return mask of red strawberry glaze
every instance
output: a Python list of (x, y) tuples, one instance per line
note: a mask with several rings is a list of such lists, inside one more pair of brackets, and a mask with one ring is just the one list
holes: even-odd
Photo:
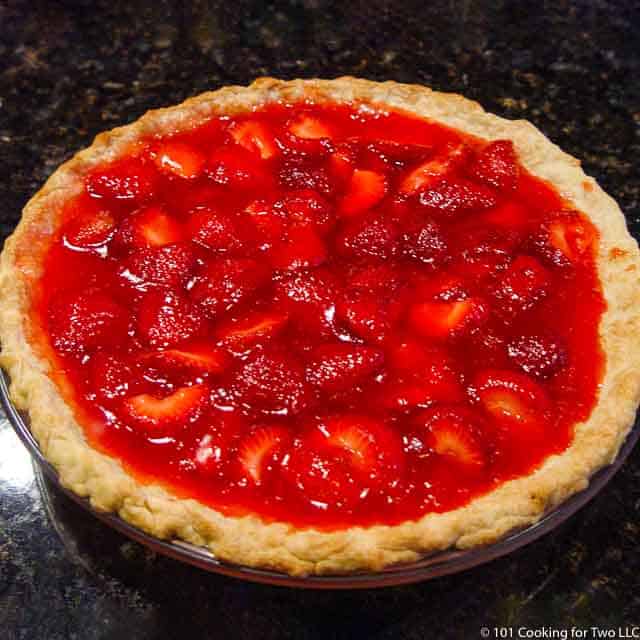
[[(55, 379), (74, 407), (93, 446), (116, 457), (142, 482), (160, 482), (182, 497), (194, 497), (231, 515), (250, 514), (328, 530), (355, 525), (392, 524), (455, 508), (512, 478), (525, 475), (570, 444), (575, 423), (589, 417), (605, 363), (598, 342), (598, 324), (605, 306), (594, 262), (597, 231), (550, 187), (518, 166), (509, 141), (489, 144), (434, 123), (368, 106), (277, 105), (237, 118), (221, 117), (187, 133), (144, 140), (135, 156), (95, 170), (86, 180), (86, 192), (65, 205), (62, 229), (50, 248), (33, 308), (57, 362)], [(158, 158), (159, 148), (176, 156), (170, 172)]]

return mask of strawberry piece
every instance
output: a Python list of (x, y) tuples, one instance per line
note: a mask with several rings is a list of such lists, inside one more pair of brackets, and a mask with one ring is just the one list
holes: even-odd
[(268, 250), (275, 244), (286, 239), (288, 231), (288, 226), (285, 212), (283, 208), (263, 200), (255, 200), (245, 208), (244, 213), (249, 216), (251, 225), (255, 236), (257, 245), (263, 250)]
[(431, 407), (434, 403), (447, 402), (460, 402), (464, 400), (464, 390), (457, 380), (455, 375), (445, 370), (444, 376), (426, 380), (422, 380), (411, 378), (403, 380), (388, 381), (383, 384), (380, 389), (376, 389), (373, 402), (387, 410), (404, 412), (415, 409), (417, 407), (424, 408)]
[(332, 133), (330, 127), (318, 118), (306, 114), (302, 114), (289, 123), (288, 129), (293, 135), (304, 140), (318, 140), (332, 138)]
[(123, 358), (121, 354), (116, 355), (98, 352), (91, 357), (90, 368), (90, 375), (91, 387), (96, 390), (98, 397), (102, 400), (112, 400), (123, 397), (131, 393), (136, 384), (135, 367)]
[(337, 235), (336, 240), (336, 247), (339, 252), (347, 256), (365, 257), (370, 256), (388, 259), (395, 255), (399, 247), (399, 240), (400, 232), (398, 226), (392, 221), (382, 215), (366, 216), (349, 221)]
[(235, 142), (251, 152), (259, 155), (263, 160), (267, 160), (277, 155), (279, 151), (273, 134), (270, 130), (267, 124), (257, 121), (247, 120), (233, 125), (230, 130), (231, 135)]
[(413, 259), (421, 262), (425, 264), (433, 264), (440, 263), (445, 258), (448, 246), (441, 229), (439, 225), (433, 221), (414, 219), (404, 226), (401, 238), (401, 245), (403, 254)]
[(364, 381), (382, 366), (384, 359), (384, 353), (378, 349), (344, 344), (332, 344), (318, 347), (312, 353), (311, 359), (306, 368), (306, 381), (321, 392), (334, 393), (340, 391), (345, 391)]
[(272, 186), (272, 179), (261, 164), (262, 160), (255, 154), (241, 147), (235, 146), (224, 146), (216, 149), (210, 157), (206, 167), (206, 173), (213, 181), (219, 184), (238, 188), (267, 189)]
[(324, 233), (330, 230), (335, 222), (335, 215), (329, 202), (318, 193), (311, 189), (301, 189), (288, 194), (282, 199), (282, 205), (287, 218), (297, 226), (310, 226), (315, 228), (319, 232)]
[(399, 168), (404, 168), (409, 164), (423, 163), (428, 155), (433, 152), (433, 148), (425, 145), (410, 144), (406, 144), (390, 140), (375, 140), (366, 143), (363, 161), (367, 162), (371, 156), (388, 167)]
[(206, 263), (194, 279), (192, 287), (189, 292), (190, 297), (209, 317), (214, 317), (231, 309), (241, 303), (246, 301), (256, 294), (258, 290), (268, 282), (270, 275), (267, 269), (255, 260), (242, 258), (229, 258), (212, 260)]
[(172, 348), (147, 354), (142, 358), (156, 366), (173, 370), (177, 369), (183, 371), (217, 374), (227, 369), (230, 363), (228, 355), (223, 350), (213, 347), (206, 342), (196, 342), (182, 345), (178, 348)]
[(173, 141), (169, 141), (162, 144), (155, 149), (154, 160), (158, 169), (166, 173), (186, 179), (192, 179), (196, 178), (202, 174), (207, 160), (204, 154), (189, 144)]
[(467, 289), (462, 279), (457, 275), (450, 273), (440, 273), (425, 280), (419, 280), (414, 286), (414, 290), (416, 298), (446, 301), (462, 300), (469, 297)]
[(327, 259), (327, 248), (323, 240), (313, 227), (294, 227), (289, 230), (287, 241), (272, 252), (271, 263), (274, 269), (293, 271), (321, 265)]
[(144, 428), (149, 435), (157, 437), (171, 435), (184, 428), (198, 417), (205, 405), (209, 395), (209, 390), (207, 386), (201, 384), (188, 387), (182, 387), (167, 396), (159, 398), (150, 394), (142, 394), (126, 398), (122, 404), (122, 412), (125, 418)]
[(151, 197), (155, 192), (157, 180), (157, 176), (152, 166), (135, 157), (129, 157), (117, 161), (107, 166), (96, 169), (85, 178), (85, 190), (92, 196), (98, 198), (106, 198), (142, 201)]
[(284, 329), (290, 317), (286, 313), (274, 311), (268, 312), (252, 312), (248, 315), (238, 320), (228, 321), (222, 324), (216, 331), (216, 336), (221, 343), (236, 351), (244, 351), (253, 346), (268, 341)]
[(312, 271), (301, 270), (281, 275), (276, 281), (276, 301), (284, 311), (288, 313), (295, 322), (311, 331), (322, 335), (331, 333), (337, 295), (339, 286), (333, 275), (322, 268)]
[(234, 388), (235, 393), (240, 400), (253, 410), (261, 410), (269, 413), (286, 414), (294, 414), (304, 409), (308, 403), (310, 397), (308, 387), (304, 379), (304, 369), (297, 359), (290, 355), (274, 350), (267, 351), (257, 351), (251, 354), (236, 373)]
[(463, 178), (444, 178), (420, 193), (419, 200), (420, 204), (442, 214), (451, 215), (462, 211), (481, 210), (493, 207), (497, 204), (495, 193), (487, 187)]
[(565, 267), (578, 262), (591, 254), (591, 249), (597, 241), (597, 233), (594, 227), (580, 214), (576, 212), (559, 214), (542, 224), (541, 230), (534, 239), (534, 246), (547, 261), (558, 266)]
[(80, 291), (68, 291), (57, 294), (48, 307), (48, 325), (54, 348), (61, 352), (72, 353), (92, 351), (101, 347), (105, 343), (117, 343), (124, 340), (127, 334), (129, 319), (127, 310), (106, 294), (96, 289), (91, 288)]
[(518, 236), (490, 228), (474, 228), (462, 236), (450, 249), (450, 253), (460, 256), (454, 263), (452, 270), (469, 282), (480, 282), (489, 277), (494, 277), (498, 273), (507, 269), (511, 262), (518, 242)]
[(567, 364), (568, 358), (566, 350), (558, 341), (545, 336), (521, 336), (513, 339), (507, 346), (507, 352), (509, 356), (525, 373), (540, 379), (545, 379), (554, 375)]
[(328, 166), (330, 174), (340, 187), (345, 187), (349, 182), (354, 172), (356, 159), (356, 152), (352, 145), (344, 143), (337, 146), (328, 159)]
[(349, 328), (354, 334), (367, 341), (375, 343), (381, 343), (385, 342), (392, 330), (398, 314), (376, 295), (362, 293), (355, 296), (348, 296), (339, 300), (336, 309), (336, 314)]
[(137, 210), (123, 221), (117, 232), (117, 242), (124, 247), (129, 248), (160, 247), (182, 241), (183, 235), (182, 226), (161, 207), (157, 205), (152, 205)]
[(448, 174), (463, 163), (468, 156), (469, 152), (468, 148), (462, 144), (451, 144), (433, 158), (424, 162), (409, 172), (400, 183), (399, 192), (405, 195), (411, 195), (425, 190), (433, 186)]
[(107, 210), (95, 208), (98, 210), (86, 210), (82, 212), (75, 218), (65, 225), (62, 233), (64, 243), (75, 248), (86, 249), (98, 249), (103, 247), (112, 237), (115, 227), (115, 220), (112, 214)]
[(355, 169), (351, 175), (346, 191), (339, 205), (340, 214), (345, 217), (349, 217), (358, 215), (370, 209), (380, 202), (385, 196), (387, 192), (387, 182), (385, 176), (380, 173), (373, 171), (361, 169)]
[(279, 462), (279, 458), (291, 442), (292, 438), (290, 432), (284, 427), (273, 425), (259, 427), (243, 439), (239, 446), (237, 456), (244, 475), (252, 484), (261, 485)]
[(402, 272), (392, 265), (385, 262), (375, 264), (370, 264), (365, 266), (354, 273), (349, 282), (349, 288), (355, 292), (364, 293), (377, 294), (381, 295), (395, 292), (405, 281), (405, 276)]
[(227, 465), (235, 460), (236, 444), (242, 433), (248, 428), (244, 420), (233, 412), (220, 411), (214, 408), (209, 410), (210, 417), (207, 421), (207, 430), (196, 440), (191, 460), (198, 472), (208, 477), (217, 476), (224, 479)]
[(485, 213), (478, 219), (478, 223), (482, 225), (495, 225), (510, 230), (521, 228), (526, 226), (529, 221), (527, 208), (515, 201), (508, 201), (502, 203)]
[(118, 273), (127, 285), (141, 291), (156, 287), (177, 287), (188, 280), (196, 261), (195, 256), (190, 246), (182, 243), (164, 246), (141, 249), (125, 258), (121, 263)]
[(200, 312), (185, 298), (181, 294), (171, 291), (151, 291), (143, 297), (138, 311), (137, 322), (137, 334), (147, 344), (154, 347), (167, 347), (188, 340), (204, 331), (206, 324)]
[(334, 190), (334, 186), (327, 172), (324, 168), (304, 163), (296, 160), (287, 162), (283, 165), (278, 174), (279, 182), (282, 188), (293, 190), (300, 190), (309, 189), (320, 193), (326, 196), (331, 196)]
[(433, 301), (414, 304), (409, 311), (409, 323), (413, 330), (425, 337), (441, 339), (458, 335), (475, 330), (484, 324), (488, 317), (488, 310), (486, 304), (479, 298), (468, 298), (463, 300), (449, 301)]
[(543, 420), (550, 406), (548, 397), (544, 389), (530, 378), (524, 374), (508, 370), (488, 369), (477, 374), (474, 379), (474, 383), (471, 389), (472, 395), (479, 401), (485, 412), (491, 416), (499, 423), (507, 425), (525, 425), (534, 424)]
[(519, 168), (513, 143), (509, 140), (497, 140), (485, 146), (476, 157), (469, 168), (470, 175), (476, 179), (502, 191), (515, 188), (519, 175)]
[(548, 294), (551, 284), (551, 277), (549, 273), (535, 258), (528, 256), (519, 256), (504, 273), (492, 290), (492, 294), (498, 303), (498, 309), (502, 314), (511, 315), (527, 311)]
[(187, 232), (193, 241), (213, 251), (220, 253), (236, 253), (244, 248), (246, 240), (241, 230), (239, 222), (233, 217), (209, 207), (202, 207), (191, 212), (187, 224)]
[(445, 456), (449, 461), (459, 465), (467, 471), (477, 472), (482, 470), (488, 465), (489, 454), (483, 442), (482, 435), (484, 431), (481, 427), (482, 421), (474, 412), (464, 407), (454, 406), (443, 406), (426, 410), (416, 415), (413, 420), (413, 424), (425, 433), (425, 444), (435, 453), (441, 456)]

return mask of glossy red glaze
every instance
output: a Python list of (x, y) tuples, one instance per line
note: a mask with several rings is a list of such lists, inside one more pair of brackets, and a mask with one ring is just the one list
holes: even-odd
[[(551, 188), (516, 165), (510, 142), (488, 145), (435, 123), (365, 105), (323, 106), (278, 104), (242, 117), (215, 119), (192, 132), (149, 140), (135, 158), (93, 171), (85, 194), (66, 205), (64, 225), (49, 252), (34, 313), (48, 333), (61, 371), (74, 388), (71, 399), (93, 446), (119, 458), (142, 482), (158, 482), (230, 514), (248, 513), (324, 529), (397, 522), (458, 507), (509, 479), (524, 475), (570, 444), (575, 423), (588, 417), (594, 405), (604, 363), (598, 340), (598, 324), (605, 305), (594, 263), (595, 229)], [(147, 217), (141, 242), (122, 241), (148, 206), (162, 207), (163, 216)]]

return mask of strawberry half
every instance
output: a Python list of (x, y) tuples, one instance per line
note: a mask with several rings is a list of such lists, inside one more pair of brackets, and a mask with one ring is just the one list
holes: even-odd
[(75, 248), (86, 249), (98, 249), (104, 246), (111, 238), (115, 229), (116, 222), (113, 216), (109, 211), (95, 207), (95, 210), (86, 210), (82, 212), (75, 218), (65, 225), (63, 231), (63, 241), (67, 244)]
[(465, 211), (482, 210), (494, 207), (497, 203), (496, 195), (490, 188), (463, 178), (444, 178), (431, 186), (421, 193), (419, 197), (420, 204), (438, 213), (449, 215)]
[(263, 483), (268, 475), (278, 463), (278, 457), (288, 446), (292, 439), (290, 432), (285, 427), (271, 425), (259, 427), (243, 439), (239, 445), (237, 458), (244, 474), (255, 486)]
[(300, 227), (305, 226), (314, 227), (319, 233), (325, 233), (331, 229), (335, 223), (335, 216), (331, 205), (325, 198), (315, 191), (311, 189), (301, 189), (287, 194), (283, 199), (281, 204), (286, 215), (289, 221)]
[(215, 150), (210, 157), (205, 169), (208, 176), (215, 182), (219, 184), (237, 188), (266, 189), (272, 186), (273, 181), (270, 175), (264, 168), (260, 157), (244, 148), (234, 145), (220, 147)]
[(222, 411), (212, 408), (208, 410), (206, 430), (195, 442), (195, 446), (191, 458), (193, 463), (198, 471), (208, 477), (214, 476), (225, 477), (225, 470), (228, 464), (235, 462), (236, 443), (248, 427), (243, 418), (233, 412)]
[(118, 273), (126, 285), (138, 290), (143, 291), (158, 287), (178, 287), (189, 279), (190, 274), (196, 262), (195, 256), (190, 246), (184, 242), (165, 246), (145, 248), (129, 255), (121, 262)]
[(249, 217), (249, 222), (256, 243), (261, 250), (268, 250), (278, 243), (286, 239), (288, 232), (288, 221), (283, 207), (279, 206), (275, 203), (264, 200), (255, 200), (245, 207), (244, 213)]
[(138, 210), (129, 216), (123, 221), (118, 229), (116, 239), (119, 244), (127, 248), (160, 247), (179, 242), (183, 239), (183, 232), (181, 224), (174, 219), (161, 207), (157, 205), (151, 205)]
[(531, 308), (548, 294), (551, 286), (551, 275), (536, 259), (530, 256), (519, 256), (513, 262), (498, 281), (492, 288), (492, 294), (498, 304), (498, 311), (506, 315), (512, 315), (526, 311)]
[(409, 324), (415, 332), (425, 337), (442, 339), (459, 335), (476, 330), (485, 323), (488, 318), (488, 309), (485, 303), (479, 298), (468, 298), (463, 300), (447, 301), (434, 301), (418, 303), (411, 306), (409, 313)]
[(323, 239), (313, 227), (296, 227), (289, 229), (287, 240), (275, 248), (270, 257), (271, 264), (274, 269), (292, 271), (320, 266), (327, 258), (327, 248)]
[(142, 201), (151, 197), (156, 189), (157, 175), (152, 166), (136, 156), (119, 160), (109, 165), (96, 169), (85, 178), (85, 189), (92, 197)]
[(422, 219), (415, 219), (404, 225), (401, 240), (401, 245), (403, 254), (415, 260), (427, 264), (435, 265), (445, 260), (448, 245), (440, 227), (436, 222)]
[(380, 349), (344, 344), (318, 346), (312, 353), (311, 358), (306, 367), (306, 380), (312, 386), (322, 392), (331, 393), (348, 390), (367, 379), (380, 368), (384, 360), (384, 354)]
[(251, 152), (259, 155), (263, 160), (267, 160), (277, 155), (279, 151), (273, 134), (270, 130), (267, 124), (253, 120), (247, 120), (233, 125), (230, 130), (231, 135), (235, 142)]
[(189, 293), (190, 298), (210, 317), (214, 317), (229, 310), (235, 306), (250, 299), (259, 289), (269, 281), (270, 274), (266, 268), (255, 260), (243, 258), (214, 259), (205, 264), (201, 270), (196, 275)]
[(383, 343), (388, 337), (398, 317), (395, 307), (391, 307), (387, 302), (380, 300), (379, 296), (359, 292), (356, 296), (347, 295), (339, 299), (336, 308), (336, 316), (344, 322), (353, 333), (363, 339), (375, 343)]
[(235, 320), (227, 321), (218, 327), (215, 334), (219, 342), (235, 351), (245, 351), (255, 345), (266, 342), (283, 330), (288, 321), (289, 317), (287, 313), (274, 311), (258, 312), (253, 311), (247, 316)]
[[(299, 160), (298, 158), (284, 163), (278, 174), (279, 181), (282, 188), (292, 190), (296, 190), (311, 189), (324, 195), (329, 196), (333, 194), (335, 186), (329, 175), (325, 169)], [(311, 141), (315, 144), (318, 141)]]
[(206, 385), (194, 385), (189, 387), (181, 387), (171, 394), (160, 398), (150, 394), (142, 394), (130, 397), (124, 400), (122, 406), (122, 412), (126, 418), (143, 427), (149, 435), (158, 437), (176, 434), (177, 430), (182, 429), (197, 418), (207, 401), (210, 392)]
[(485, 146), (476, 157), (469, 167), (470, 176), (490, 186), (503, 191), (515, 188), (519, 177), (519, 168), (513, 143), (509, 140), (497, 140)]
[(117, 344), (125, 339), (128, 330), (129, 318), (128, 311), (108, 295), (96, 289), (90, 288), (82, 291), (69, 291), (57, 294), (50, 304), (48, 310), (48, 325), (53, 345), (58, 351), (70, 353), (85, 352), (95, 350), (106, 342)]
[(129, 395), (136, 385), (137, 377), (135, 373), (135, 366), (127, 361), (121, 354), (116, 355), (98, 352), (91, 357), (90, 370), (91, 387), (96, 390), (98, 397), (103, 400), (112, 400)]
[(549, 337), (537, 335), (539, 336), (522, 336), (512, 339), (507, 346), (507, 352), (512, 361), (516, 363), (525, 373), (540, 379), (545, 379), (554, 375), (567, 364), (568, 358), (566, 350), (558, 341)]
[(489, 456), (481, 434), (485, 433), (481, 427), (482, 421), (474, 412), (464, 407), (452, 406), (442, 406), (424, 411), (416, 415), (412, 423), (424, 433), (425, 443), (433, 452), (450, 460), (464, 467), (466, 471), (481, 471), (487, 466)]
[(228, 368), (230, 359), (226, 352), (220, 349), (216, 348), (205, 342), (196, 342), (183, 345), (179, 348), (172, 348), (143, 355), (145, 361), (162, 368), (174, 369), (213, 374), (218, 374)]
[(167, 347), (187, 340), (203, 332), (206, 327), (206, 323), (199, 310), (178, 292), (160, 290), (147, 293), (141, 301), (137, 317), (137, 334), (145, 343), (155, 347)]
[(346, 191), (339, 205), (339, 209), (341, 216), (346, 217), (356, 216), (372, 208), (384, 198), (387, 192), (387, 181), (383, 174), (368, 170), (360, 169), (355, 169), (352, 173), (347, 186)]
[(154, 161), (159, 170), (185, 179), (195, 179), (203, 173), (207, 158), (204, 154), (191, 145), (175, 141), (170, 141), (162, 144), (156, 148), (154, 155)]
[(186, 227), (189, 237), (195, 242), (213, 251), (220, 253), (236, 253), (243, 249), (246, 243), (246, 237), (242, 232), (238, 220), (230, 215), (217, 211), (210, 207), (203, 207), (191, 211)]
[(411, 195), (425, 190), (433, 186), (442, 178), (464, 162), (469, 154), (468, 148), (462, 144), (451, 144), (434, 157), (424, 162), (410, 171), (401, 182), (399, 186), (399, 193), (406, 195)]
[(348, 222), (336, 236), (336, 249), (345, 256), (368, 257), (367, 256), (389, 259), (397, 253), (399, 245), (400, 230), (395, 222), (380, 214), (373, 216), (365, 216), (357, 218)]
[(544, 389), (525, 374), (507, 370), (489, 369), (479, 373), (475, 376), (471, 390), (472, 396), (478, 399), (485, 412), (491, 416), (499, 423), (510, 425), (530, 425), (543, 420), (550, 405), (548, 397)]

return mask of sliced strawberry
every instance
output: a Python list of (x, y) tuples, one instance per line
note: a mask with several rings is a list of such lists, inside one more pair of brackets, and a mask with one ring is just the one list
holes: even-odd
[(244, 213), (249, 217), (250, 223), (256, 243), (260, 249), (265, 250), (270, 249), (274, 245), (286, 239), (288, 232), (288, 223), (285, 211), (283, 207), (265, 200), (255, 200), (245, 207)]
[(442, 377), (420, 380), (416, 378), (388, 381), (383, 384), (380, 389), (376, 389), (373, 402), (387, 410), (404, 412), (418, 407), (425, 408), (441, 402), (460, 402), (464, 400), (464, 391), (454, 374), (445, 371)]
[(210, 408), (207, 423), (207, 430), (196, 441), (192, 456), (192, 461), (198, 471), (208, 477), (217, 476), (223, 478), (228, 464), (235, 461), (236, 443), (248, 427), (243, 418), (234, 412), (228, 412)]
[(55, 296), (48, 308), (48, 325), (53, 345), (58, 351), (70, 353), (93, 351), (106, 342), (110, 344), (124, 340), (128, 331), (129, 318), (127, 310), (109, 296), (97, 289), (90, 288), (80, 291), (67, 291)]
[(345, 391), (364, 381), (380, 368), (384, 360), (384, 353), (380, 350), (367, 347), (344, 344), (333, 344), (317, 347), (312, 353), (311, 358), (306, 367), (306, 381), (315, 388), (323, 392), (332, 393), (339, 391)]
[(489, 369), (476, 374), (471, 391), (473, 396), (478, 399), (485, 412), (491, 416), (499, 423), (508, 425), (519, 424), (527, 425), (542, 421), (549, 408), (549, 400), (544, 389), (525, 374), (507, 370)]
[(178, 348), (167, 349), (146, 354), (142, 357), (146, 361), (162, 368), (183, 370), (213, 374), (217, 374), (227, 369), (230, 363), (226, 352), (212, 346), (208, 342), (201, 341), (182, 345)]
[(282, 331), (288, 322), (289, 316), (283, 312), (275, 311), (259, 312), (250, 312), (250, 314), (237, 320), (227, 321), (218, 327), (215, 335), (221, 343), (236, 351), (244, 351), (254, 345), (267, 341)]
[(435, 185), (442, 178), (464, 162), (468, 156), (469, 152), (468, 148), (462, 144), (453, 144), (448, 146), (434, 157), (424, 162), (410, 171), (400, 183), (399, 190), (401, 194), (409, 195), (423, 191)]
[(274, 269), (292, 271), (320, 266), (327, 258), (327, 248), (323, 239), (313, 227), (300, 227), (294, 226), (289, 231), (287, 241), (275, 249), (271, 255), (271, 264)]
[(406, 144), (390, 140), (382, 140), (367, 141), (363, 154), (363, 162), (368, 164), (372, 156), (380, 163), (388, 167), (397, 168), (404, 168), (410, 164), (416, 166), (417, 163), (423, 163), (428, 155), (433, 154), (433, 148), (425, 145), (411, 144)]
[(340, 214), (345, 217), (358, 215), (372, 208), (385, 197), (387, 190), (387, 181), (383, 174), (368, 170), (360, 169), (355, 169), (351, 175), (346, 191), (339, 205)]
[(151, 197), (156, 190), (157, 176), (153, 166), (136, 157), (128, 157), (101, 168), (96, 169), (85, 178), (85, 188), (92, 197), (142, 201)]
[(350, 279), (349, 284), (349, 289), (362, 293), (380, 294), (380, 295), (392, 293), (396, 291), (404, 284), (406, 277), (400, 269), (393, 265), (386, 262), (369, 264), (357, 270)]
[(413, 259), (421, 262), (425, 264), (438, 264), (442, 262), (446, 255), (448, 246), (442, 230), (436, 222), (423, 219), (414, 219), (404, 224), (401, 239), (401, 245), (403, 254)]
[(288, 447), (292, 439), (290, 432), (284, 427), (273, 425), (258, 427), (241, 441), (238, 450), (238, 461), (246, 478), (254, 484), (259, 485), (263, 483), (268, 475), (278, 463), (278, 458)]
[(123, 221), (117, 231), (117, 243), (128, 248), (159, 247), (179, 242), (183, 239), (183, 232), (181, 224), (177, 221), (164, 209), (158, 205), (152, 205), (137, 210)]
[(63, 227), (63, 240), (66, 244), (75, 248), (88, 249), (94, 249), (102, 247), (110, 240), (115, 229), (115, 220), (113, 216), (109, 211), (102, 209), (96, 207), (96, 210), (85, 210)]
[(546, 336), (538, 335), (534, 336), (521, 336), (510, 341), (506, 348), (509, 356), (525, 373), (540, 379), (545, 379), (554, 375), (567, 364), (568, 359), (566, 350), (559, 341)]
[(318, 140), (332, 137), (332, 132), (330, 126), (317, 117), (305, 114), (302, 114), (289, 123), (288, 130), (295, 136), (304, 140)]
[(548, 294), (551, 286), (551, 275), (535, 258), (528, 256), (519, 256), (503, 274), (493, 288), (492, 293), (499, 306), (499, 311), (507, 316), (523, 312), (531, 308), (540, 300)]
[(263, 166), (261, 158), (256, 154), (236, 145), (219, 147), (212, 153), (206, 166), (206, 173), (215, 183), (240, 188), (263, 189), (272, 186), (272, 178)]
[(452, 271), (469, 282), (476, 283), (495, 276), (500, 272), (506, 270), (511, 263), (519, 241), (518, 235), (489, 227), (480, 227), (468, 231), (457, 239), (450, 248), (450, 252), (457, 257), (452, 266)]
[(207, 158), (203, 153), (191, 145), (175, 141), (169, 141), (160, 145), (155, 151), (154, 161), (157, 167), (163, 172), (178, 176), (185, 179), (195, 179), (203, 173)]
[(519, 175), (519, 169), (516, 155), (512, 140), (498, 140), (488, 144), (482, 149), (470, 166), (470, 173), (474, 178), (502, 191), (515, 188)]
[(385, 259), (389, 259), (397, 253), (399, 246), (400, 231), (397, 225), (385, 216), (380, 214), (373, 216), (365, 216), (349, 221), (336, 236), (336, 249), (345, 256), (365, 257), (370, 256)]
[(480, 471), (488, 465), (489, 453), (483, 441), (482, 419), (469, 409), (459, 406), (442, 406), (424, 411), (416, 415), (413, 420), (413, 424), (425, 433), (425, 444), (436, 454), (447, 457), (450, 461), (461, 465), (468, 471)]
[(103, 400), (112, 400), (129, 395), (136, 385), (137, 379), (135, 372), (135, 367), (131, 364), (120, 354), (115, 355), (102, 352), (97, 352), (91, 357), (90, 370), (91, 387), (96, 390), (98, 397)]
[(194, 210), (190, 213), (187, 225), (187, 232), (193, 241), (204, 246), (213, 251), (220, 253), (236, 253), (242, 250), (246, 243), (246, 234), (243, 234), (239, 221), (230, 215), (219, 211), (211, 207), (203, 207)]
[(453, 301), (462, 300), (469, 297), (467, 288), (460, 276), (450, 273), (445, 272), (436, 275), (425, 280), (419, 280), (414, 286), (415, 295), (417, 299), (430, 300)]
[(278, 175), (280, 185), (285, 189), (296, 190), (310, 189), (320, 193), (326, 196), (331, 196), (334, 191), (334, 184), (327, 172), (324, 168), (296, 160), (283, 163)]
[(354, 172), (356, 159), (356, 150), (349, 144), (344, 143), (337, 146), (328, 159), (328, 166), (330, 174), (340, 187), (345, 187), (349, 182)]
[(188, 340), (201, 333), (206, 328), (206, 324), (200, 312), (185, 298), (180, 293), (169, 291), (152, 291), (144, 295), (139, 308), (137, 318), (137, 334), (145, 343), (155, 347), (167, 347)]
[(302, 189), (287, 194), (282, 201), (282, 207), (289, 221), (298, 226), (308, 226), (313, 227), (319, 232), (324, 233), (330, 230), (335, 222), (335, 216), (331, 205), (325, 198), (315, 191), (311, 189)]
[(394, 324), (399, 315), (386, 302), (375, 295), (362, 293), (356, 296), (349, 296), (339, 299), (336, 309), (336, 316), (345, 323), (354, 334), (369, 342), (378, 343), (384, 343), (391, 333)]
[(180, 243), (164, 246), (141, 249), (125, 258), (121, 263), (118, 274), (127, 285), (141, 291), (156, 287), (177, 287), (188, 280), (196, 261), (193, 251), (189, 245), (184, 243)]
[(214, 259), (206, 263), (196, 276), (189, 292), (190, 297), (209, 317), (214, 317), (229, 310), (240, 303), (248, 301), (264, 285), (269, 281), (270, 274), (267, 268), (255, 260), (243, 258)]
[(253, 352), (243, 364), (236, 374), (234, 388), (235, 393), (241, 402), (248, 406), (251, 410), (277, 414), (294, 414), (304, 409), (309, 402), (309, 390), (304, 378), (304, 370), (300, 362), (290, 354), (274, 350), (267, 350)]
[(420, 204), (442, 214), (451, 215), (463, 211), (482, 210), (494, 207), (497, 203), (496, 195), (490, 188), (463, 178), (444, 178), (431, 186), (421, 193), (419, 197)]
[(590, 251), (597, 241), (597, 232), (591, 223), (580, 214), (575, 211), (554, 216), (543, 224), (541, 230), (534, 239), (534, 244), (541, 255), (554, 265), (565, 267), (578, 262), (586, 256), (590, 255)]
[(251, 152), (259, 155), (263, 160), (267, 160), (277, 155), (279, 151), (275, 141), (275, 137), (267, 124), (254, 120), (247, 120), (233, 125), (230, 130), (231, 135), (235, 142)]
[(409, 324), (414, 331), (425, 337), (441, 339), (458, 335), (472, 331), (483, 325), (488, 317), (488, 309), (485, 302), (478, 298), (468, 298), (463, 300), (449, 301), (433, 301), (414, 304), (409, 311)]
[(130, 397), (123, 401), (122, 410), (124, 417), (143, 427), (150, 436), (165, 436), (174, 434), (195, 420), (205, 405), (209, 395), (209, 388), (205, 385), (195, 385), (188, 387), (181, 387), (171, 394), (160, 398), (150, 394), (142, 394)]

